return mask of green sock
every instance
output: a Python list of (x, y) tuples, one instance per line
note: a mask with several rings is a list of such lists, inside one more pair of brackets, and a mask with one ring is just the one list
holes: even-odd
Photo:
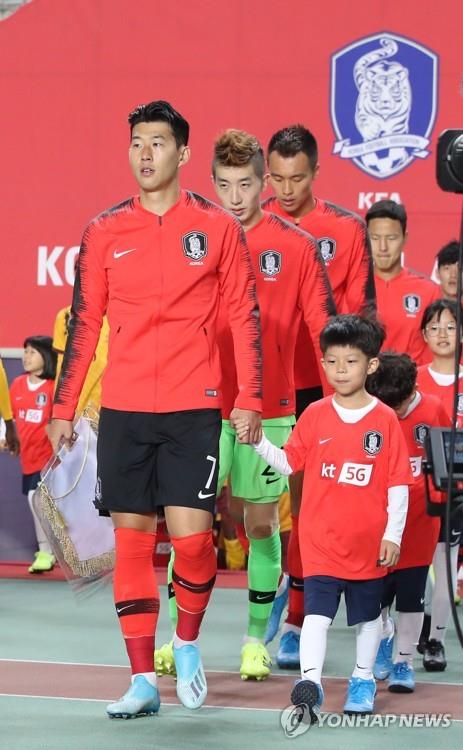
[(176, 601), (175, 594), (172, 582), (172, 574), (175, 555), (173, 547), (172, 547), (169, 561), (167, 569), (168, 598), (169, 616), (173, 629), (175, 632), (178, 617)]
[(248, 636), (260, 639), (264, 638), (265, 632), (275, 596), (281, 571), (281, 544), (278, 529), (270, 537), (263, 539), (250, 539), (250, 545), (248, 565), (249, 609)]

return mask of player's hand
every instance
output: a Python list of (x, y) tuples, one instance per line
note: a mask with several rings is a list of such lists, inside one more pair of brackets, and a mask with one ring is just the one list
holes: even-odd
[(396, 544), (394, 542), (383, 539), (381, 543), (378, 562), (378, 565), (382, 567), (392, 567), (396, 565), (399, 559), (400, 555), (400, 547)]
[(249, 444), (249, 437), (250, 429), (248, 421), (240, 418), (241, 419), (235, 420), (234, 426), (239, 442), (245, 444)]
[(9, 421), (5, 421), (5, 432), (6, 448), (11, 455), (16, 457), (19, 453), (19, 443), (14, 424), (12, 420), (7, 420)]
[(238, 421), (243, 422), (249, 427), (248, 435), (248, 439), (239, 441), (253, 444), (259, 442), (262, 436), (261, 413), (250, 410), (246, 410), (238, 408), (234, 408), (230, 415), (230, 422), (232, 427), (236, 429), (236, 424)]
[(55, 419), (57, 418), (51, 420), (51, 421), (47, 428), (48, 436), (55, 454), (57, 453), (61, 444), (61, 440), (70, 449), (75, 439), (74, 436), (73, 423), (71, 420)]

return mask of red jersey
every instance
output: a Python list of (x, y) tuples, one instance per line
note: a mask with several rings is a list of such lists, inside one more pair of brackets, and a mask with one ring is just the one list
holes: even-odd
[[(425, 446), (426, 435), (431, 427), (450, 427), (450, 420), (439, 398), (421, 392), (421, 400), (405, 418), (399, 418), (399, 423), (406, 441), (414, 480), (409, 492), (409, 503), (406, 523), (402, 539), (399, 563), (396, 568), (400, 569), (431, 564), (440, 531), (440, 518), (427, 515), (426, 508), (425, 481), (422, 471), (422, 462), (426, 455)], [(433, 500), (437, 503), (440, 499), (441, 493), (433, 491)]]
[(354, 424), (345, 423), (337, 413), (330, 396), (311, 404), (302, 414), (284, 448), (292, 471), (304, 470), (302, 502), (299, 520), (299, 539), (304, 576), (323, 575), (355, 580), (379, 578), (386, 574), (386, 569), (377, 565), (381, 542), (387, 526), (388, 487), (412, 484), (412, 479), (406, 444), (395, 413), (389, 407), (378, 401), (372, 410)]
[[(263, 404), (262, 415), (264, 419), (293, 415), (295, 411), (294, 357), (297, 334), (302, 314), (310, 330), (320, 361), (319, 336), (330, 315), (335, 315), (335, 309), (324, 266), (315, 240), (303, 232), (274, 215), (265, 212), (262, 220), (245, 234), (255, 275), (261, 317), (263, 360)], [(221, 315), (224, 326), (219, 337), (223, 376), (223, 417), (228, 418), (236, 400), (237, 386), (231, 335), (225, 316)]]
[[(317, 240), (328, 275), (338, 313), (359, 313), (367, 309), (375, 308), (375, 292), (371, 250), (365, 222), (357, 215), (332, 203), (317, 198), (314, 209), (302, 217), (298, 223), (298, 227), (311, 234)], [(303, 323), (300, 329), (296, 348), (295, 363), (295, 380), (297, 389), (309, 388), (320, 384), (315, 354), (307, 326)], [(283, 210), (275, 196), (264, 201), (263, 207), (293, 223), (294, 219)]]
[(375, 274), (375, 282), (377, 297), (378, 317), (384, 325), (386, 330), (386, 339), (383, 346), (383, 350), (392, 350), (399, 353), (408, 353), (419, 365), (430, 361), (431, 356), (424, 340), (420, 327), (422, 316), (424, 311), (428, 305), (441, 298), (440, 287), (429, 279), (404, 267), (399, 274), (389, 281), (385, 281)]
[(181, 191), (179, 201), (160, 217), (143, 208), (138, 197), (131, 198), (107, 211), (90, 223), (84, 234), (79, 258), (67, 344), (55, 398), (53, 417), (72, 420), (83, 383), (97, 344), (103, 317), (106, 311), (110, 328), (108, 362), (102, 385), (102, 406), (123, 411), (166, 412), (205, 408), (221, 408), (221, 374), (216, 332), (219, 297), (224, 300), (233, 334), (239, 384), (236, 406), (261, 411), (262, 382), (259, 313), (252, 270), (243, 232), (239, 222), (218, 206), (191, 192)]
[(23, 473), (30, 474), (42, 470), (53, 453), (51, 444), (46, 433), (45, 429), (51, 417), (54, 387), (54, 381), (50, 379), (44, 380), (37, 389), (32, 389), (29, 384), (28, 374), (24, 374), (16, 378), (12, 383), (10, 389), (10, 396), (13, 414), (16, 424), (20, 445), (20, 460)]
[[(442, 385), (438, 384), (432, 374), (432, 369), (431, 365), (423, 365), (418, 368), (417, 375), (417, 385), (420, 392), (436, 396), (442, 404), (450, 421), (452, 419), (454, 398), (454, 382), (447, 385)], [(463, 428), (463, 373), (461, 373), (459, 379), (459, 387), (457, 411), (457, 419), (456, 428)]]

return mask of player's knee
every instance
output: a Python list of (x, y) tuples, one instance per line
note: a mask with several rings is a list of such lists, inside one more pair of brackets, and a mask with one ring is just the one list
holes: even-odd
[(215, 555), (212, 530), (189, 535), (184, 537), (171, 537), (171, 540), (175, 556), (175, 564), (179, 559), (184, 563), (193, 563), (211, 555)]
[(247, 536), (252, 539), (265, 539), (270, 537), (277, 531), (279, 527), (278, 520), (269, 520), (267, 521), (261, 521), (249, 524), (246, 525)]

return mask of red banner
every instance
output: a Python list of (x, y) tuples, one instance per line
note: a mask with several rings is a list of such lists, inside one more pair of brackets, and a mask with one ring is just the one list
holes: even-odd
[(74, 259), (85, 224), (97, 213), (136, 191), (127, 166), (128, 112), (138, 103), (159, 98), (169, 99), (191, 123), (192, 160), (183, 173), (183, 185), (214, 198), (209, 171), (213, 139), (223, 128), (240, 127), (256, 134), (265, 145), (276, 128), (301, 121), (313, 131), (319, 141), (321, 170), (316, 193), (362, 214), (374, 200), (389, 196), (404, 203), (408, 211), (410, 237), (406, 252), (406, 264), (429, 275), (437, 249), (459, 234), (458, 197), (440, 192), (435, 181), (436, 136), (445, 128), (463, 126), (461, 35), (463, 12), (460, 0), (445, 3), (409, 1), (390, 17), (382, 5), (334, 0), (324, 13), (305, 0), (252, 0), (196, 0), (168, 5), (157, 0), (138, 0), (132, 5), (124, 0), (30, 0), (0, 22), (2, 116), (0, 146), (2, 164), (0, 346), (19, 347), (26, 335), (50, 332), (56, 311), (70, 301)]

